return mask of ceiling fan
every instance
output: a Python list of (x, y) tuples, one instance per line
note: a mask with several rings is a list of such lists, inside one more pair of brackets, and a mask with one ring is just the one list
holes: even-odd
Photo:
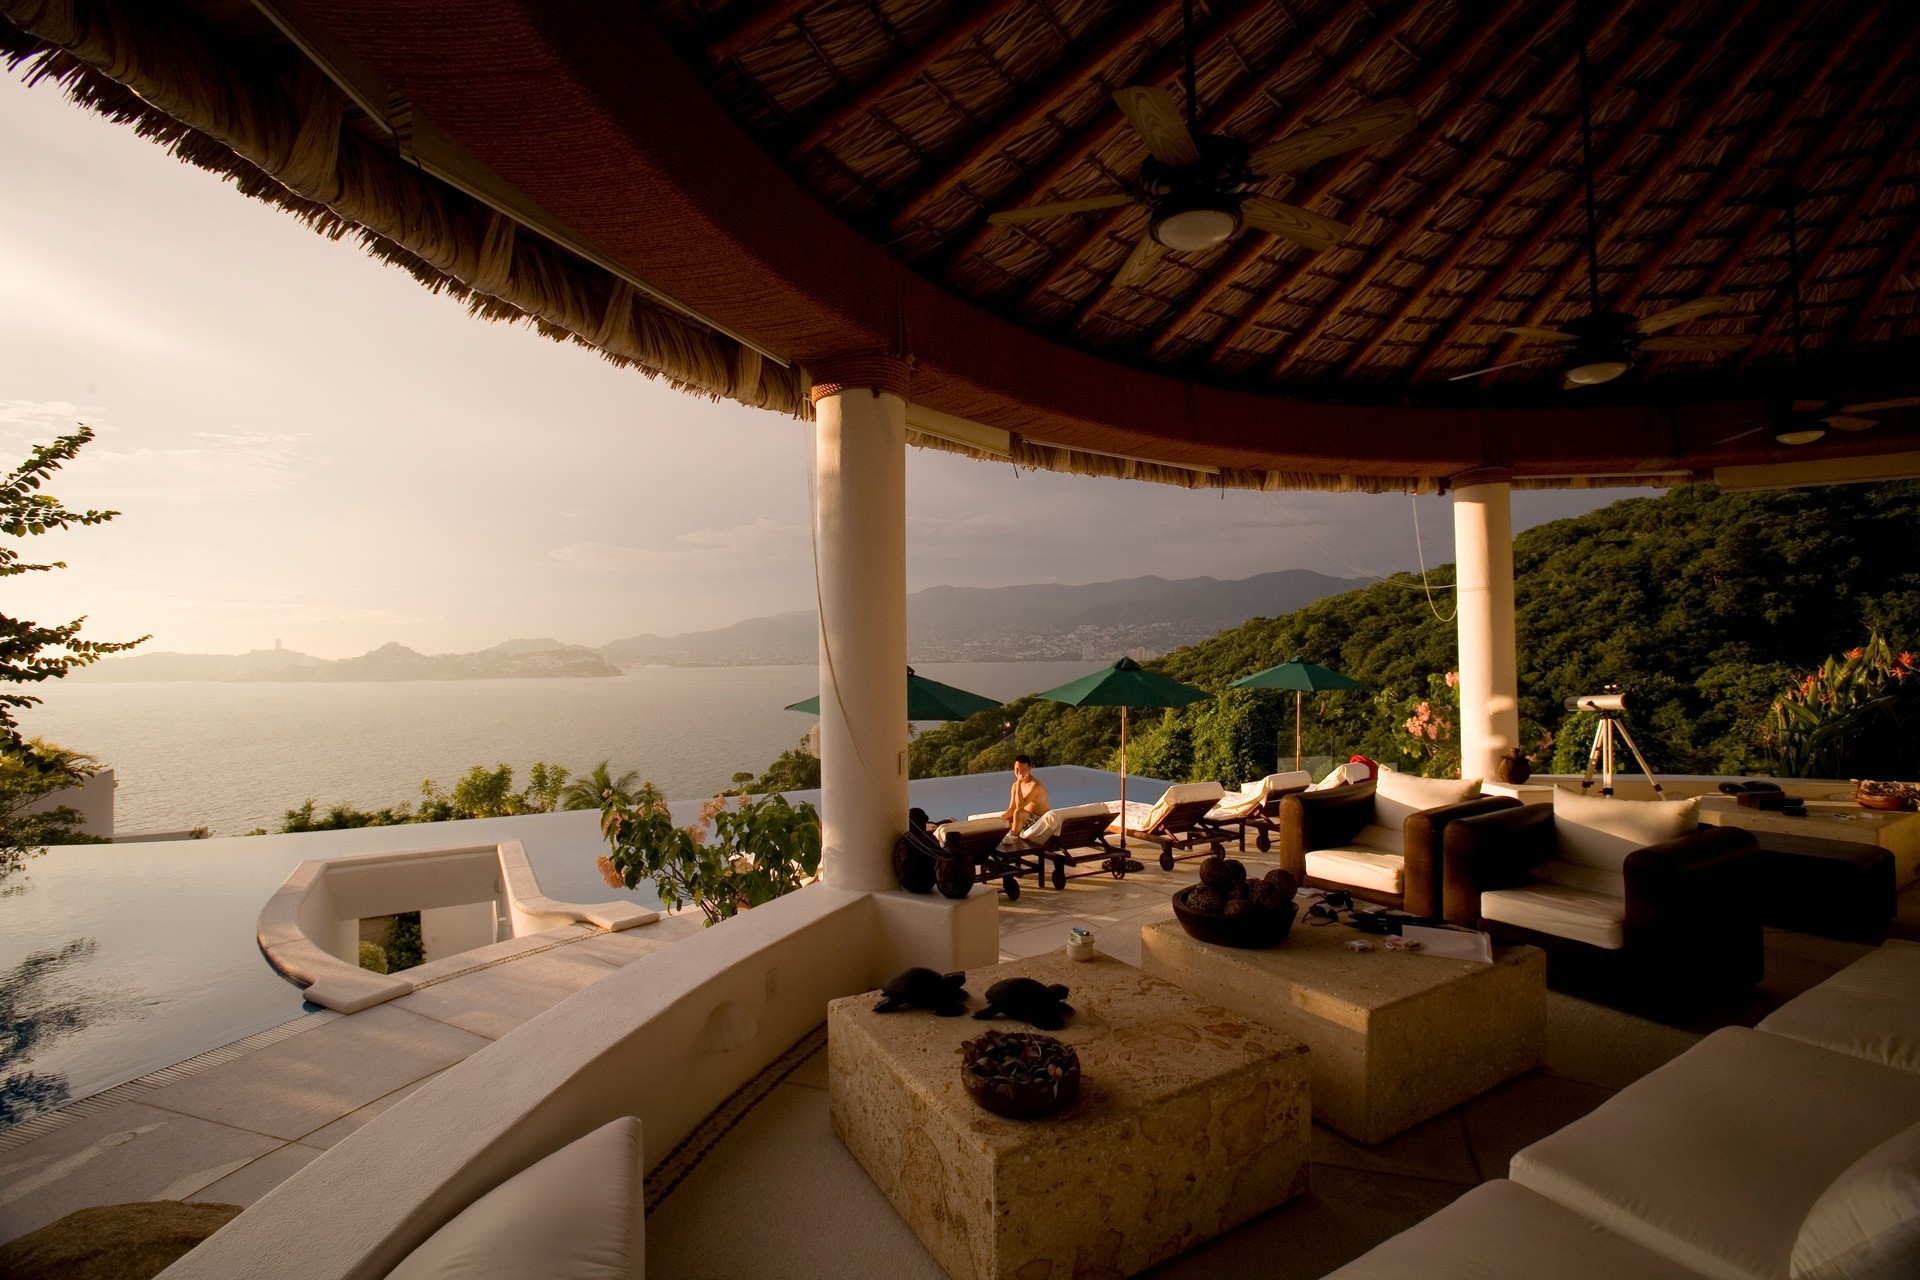
[(1389, 100), (1257, 148), (1240, 139), (1200, 132), (1198, 125), (1192, 0), (1184, 3), (1186, 110), (1184, 120), (1171, 92), (1154, 86), (1130, 86), (1114, 92), (1113, 99), (1148, 149), (1134, 189), (1123, 192), (998, 211), (988, 217), (989, 224), (1006, 225), (1140, 204), (1151, 209), (1151, 225), (1112, 280), (1121, 287), (1144, 283), (1167, 252), (1198, 252), (1216, 248), (1248, 226), (1321, 251), (1343, 241), (1349, 226), (1262, 193), (1262, 188), (1281, 194), (1293, 184), (1287, 175), (1336, 154), (1402, 135), (1418, 124), (1417, 112), (1405, 101)]
[(1557, 344), (1554, 349), (1448, 378), (1448, 382), (1474, 379), (1489, 373), (1557, 358), (1561, 365), (1563, 390), (1613, 381), (1633, 368), (1642, 352), (1677, 351), (1729, 352), (1750, 345), (1752, 338), (1738, 335), (1654, 336), (1661, 331), (1732, 306), (1733, 298), (1718, 295), (1695, 299), (1645, 317), (1601, 310), (1598, 258), (1598, 223), (1592, 150), (1591, 90), (1585, 29), (1580, 20), (1580, 1), (1575, 0), (1578, 87), (1580, 92), (1582, 162), (1590, 313), (1552, 329), (1527, 326), (1506, 328), (1504, 332), (1536, 342)]
[[(1763, 424), (1718, 441), (1723, 445), (1771, 429), (1779, 444), (1802, 445), (1816, 442), (1825, 436), (1828, 429), (1859, 431), (1878, 425), (1878, 419), (1861, 415), (1891, 409), (1920, 406), (1920, 395), (1846, 404), (1830, 397), (1796, 398), (1775, 409)], [(1793, 365), (1797, 370), (1802, 360), (1802, 307), (1797, 222), (1797, 203), (1804, 193), (1789, 189), (1778, 198), (1787, 220)]]

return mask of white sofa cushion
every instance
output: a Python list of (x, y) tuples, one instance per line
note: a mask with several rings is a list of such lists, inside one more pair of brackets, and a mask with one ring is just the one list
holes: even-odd
[(1116, 807), (1115, 802), (1095, 802), (1087, 804), (1054, 809), (1043, 815), (1022, 833), (1022, 838), (1032, 843), (1044, 843), (1060, 833), (1069, 819), (1097, 815), (1111, 815)]
[(1614, 951), (1624, 947), (1625, 902), (1623, 896), (1562, 884), (1540, 883), (1511, 889), (1482, 892), (1479, 912), (1488, 919)]
[(1432, 1216), (1328, 1275), (1325, 1280), (1578, 1280), (1698, 1280), (1697, 1274), (1599, 1227), (1534, 1192), (1503, 1178), (1475, 1187)]
[(1698, 826), (1698, 797), (1675, 801), (1634, 801), (1586, 795), (1556, 788), (1553, 799), (1558, 855), (1561, 860), (1609, 872), (1620, 872), (1628, 855), (1639, 849), (1686, 835)]
[(1382, 893), (1404, 894), (1404, 860), (1402, 856), (1356, 844), (1328, 849), (1310, 851), (1305, 854), (1304, 862), (1307, 875), (1314, 879)]
[(1920, 1072), (1920, 943), (1894, 940), (1782, 1006), (1758, 1024), (1758, 1029), (1912, 1072)]
[(1476, 798), (1481, 792), (1481, 779), (1475, 778), (1466, 780), (1425, 778), (1382, 768), (1376, 782), (1374, 823), (1392, 830), (1402, 831), (1407, 818), (1417, 812), (1459, 803)]
[(1521, 1151), (1512, 1160), (1510, 1177), (1591, 1221), (1709, 1277), (1784, 1279), (1802, 1222), (1828, 1187), (1862, 1155), (1920, 1120), (1920, 1076), (1737, 1026), (1720, 1030), (1572, 1124)]
[(644, 1275), (644, 1167), (640, 1120), (626, 1116), (593, 1131), (498, 1185), (440, 1228), (388, 1274), (388, 1280), (520, 1280), (537, 1275), (549, 1280), (637, 1280)]
[(1920, 1123), (1887, 1140), (1855, 1162), (1823, 1193), (1801, 1225), (1790, 1259), (1793, 1280), (1907, 1280), (1920, 1274), (1920, 1127)]

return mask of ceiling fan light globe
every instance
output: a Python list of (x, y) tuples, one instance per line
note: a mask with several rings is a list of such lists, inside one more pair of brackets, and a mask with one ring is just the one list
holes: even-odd
[(1827, 433), (1824, 427), (1785, 429), (1775, 432), (1775, 440), (1781, 444), (1793, 446), (1811, 444), (1823, 438)]
[(1171, 212), (1154, 219), (1151, 231), (1154, 238), (1167, 249), (1180, 252), (1196, 252), (1216, 247), (1232, 237), (1241, 224), (1238, 213), (1230, 210), (1208, 207), (1194, 207)]
[(1632, 367), (1629, 361), (1614, 359), (1603, 359), (1580, 364), (1566, 370), (1565, 377), (1569, 382), (1579, 385), (1595, 385), (1611, 381), (1625, 374)]

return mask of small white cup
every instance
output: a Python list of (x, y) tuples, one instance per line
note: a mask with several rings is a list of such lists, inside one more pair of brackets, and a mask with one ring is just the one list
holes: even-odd
[(1073, 961), (1090, 961), (1095, 953), (1093, 934), (1076, 928), (1070, 932), (1067, 944), (1067, 954)]

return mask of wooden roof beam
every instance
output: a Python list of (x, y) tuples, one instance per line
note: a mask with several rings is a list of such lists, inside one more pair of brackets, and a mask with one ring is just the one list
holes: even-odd
[[(1298, 128), (1313, 110), (1322, 106), (1355, 71), (1362, 69), (1384, 49), (1398, 40), (1400, 33), (1422, 14), (1426, 6), (1416, 1), (1402, 9), (1391, 21), (1381, 23), (1372, 35), (1346, 56), (1337, 70), (1322, 76), (1316, 91), (1303, 97), (1300, 103), (1282, 112), (1277, 123), (1266, 131), (1268, 138), (1278, 139)], [(1101, 281), (1090, 296), (1082, 302), (1069, 326), (1074, 327), (1102, 306), (1115, 290), (1110, 276)], [(1222, 120), (1230, 119), (1236, 111), (1230, 110), (1215, 117)], [(1252, 95), (1242, 95), (1243, 102), (1251, 100)], [(1302, 204), (1303, 200), (1295, 198), (1293, 203)]]
[(708, 53), (716, 62), (728, 60), (769, 37), (806, 7), (813, 0), (773, 0), (767, 4), (744, 16), (738, 24), (732, 27), (709, 45)]
[[(1714, 111), (1704, 109), (1696, 112), (1687, 127), (1661, 147), (1659, 157), (1649, 169), (1633, 176), (1627, 197), (1606, 209), (1606, 221), (1598, 237), (1598, 253), (1603, 254), (1614, 244), (1630, 220), (1638, 216), (1702, 139), (1718, 117)], [(1729, 77), (1726, 86), (1713, 91), (1712, 102), (1729, 106), (1750, 89), (1756, 77), (1776, 57), (1796, 28), (1789, 22), (1776, 23), (1750, 57)], [(1562, 267), (1544, 292), (1524, 314), (1519, 325), (1540, 326), (1586, 274), (1585, 255), (1578, 255)], [(1487, 364), (1499, 364), (1515, 359), (1524, 339), (1510, 334)], [(1597, 298), (1590, 305), (1599, 306)]]
[[(1548, 212), (1538, 219), (1518, 250), (1506, 250), (1506, 263), (1476, 289), (1472, 300), (1458, 309), (1437, 334), (1429, 334), (1406, 377), (1409, 382), (1417, 381), (1431, 366), (1435, 356), (1469, 326), (1488, 324), (1478, 317), (1483, 308), (1497, 300), (1508, 284), (1523, 271), (1541, 269), (1533, 264), (1534, 255), (1553, 238), (1567, 218), (1581, 209), (1585, 191), (1576, 180)], [(1596, 174), (1620, 166), (1642, 133), (1662, 117), (1692, 82), (1691, 78), (1676, 76), (1654, 101), (1612, 131), (1612, 145), (1595, 163)], [(1676, 37), (1666, 37), (1682, 47), (1673, 58), (1682, 58), (1696, 43)], [(1747, 0), (1736, 19), (1725, 31), (1736, 30), (1739, 20), (1749, 14), (1757, 0)], [(1635, 59), (1631, 56), (1621, 59), (1621, 76)], [(1650, 40), (1634, 51), (1644, 52)], [(1671, 22), (1674, 16), (1670, 10), (1666, 21)]]
[[(1311, 323), (1314, 327), (1358, 296), (1383, 271), (1389, 269), (1405, 246), (1423, 232), (1426, 219), (1452, 199), (1468, 179), (1468, 161), (1463, 155), (1437, 197), (1429, 192), (1422, 197), (1419, 207), (1407, 216), (1381, 248), (1372, 249), (1356, 280), (1342, 287), (1338, 304), (1317, 307)], [(1287, 294), (1313, 261), (1313, 257), (1298, 258), (1291, 269), (1269, 284), (1263, 292), (1214, 342), (1205, 358), (1209, 363), (1217, 362), (1258, 325), (1267, 308)], [(1448, 122), (1477, 104), (1486, 89), (1508, 70), (1513, 62), (1539, 46), (1542, 34), (1537, 31), (1531, 39), (1520, 41), (1498, 67), (1461, 98)], [(1542, 105), (1552, 91), (1559, 74), (1547, 69), (1534, 87), (1521, 121)], [(1397, 175), (1390, 172), (1381, 174), (1355, 204), (1370, 204)], [(1609, 20), (1616, 20), (1630, 8), (1632, 0), (1621, 0)], [(1504, 117), (1495, 123), (1495, 138), (1514, 123)], [(1445, 125), (1428, 130), (1430, 136), (1439, 136)], [(1542, 59), (1536, 71), (1547, 67)]]
[[(1382, 345), (1418, 306), (1427, 301), (1457, 264), (1479, 241), (1464, 234), (1455, 236), (1451, 247), (1436, 265), (1426, 271), (1426, 284), (1407, 291), (1393, 313), (1379, 324), (1348, 360), (1348, 368), (1357, 367)], [(1474, 175), (1464, 161), (1444, 191), (1428, 203), (1423, 217), (1408, 219), (1389, 243), (1388, 252), (1376, 252), (1367, 274), (1368, 285), (1396, 264), (1400, 254), (1419, 237), (1432, 233), (1432, 221), (1463, 195)], [(1512, 168), (1505, 182), (1490, 196), (1468, 196), (1484, 209), (1502, 206), (1517, 192), (1530, 186), (1577, 131), (1577, 119), (1570, 113), (1546, 140), (1532, 148), (1529, 160)], [(1571, 53), (1562, 66), (1542, 77), (1525, 108), (1505, 110), (1500, 131), (1488, 141), (1484, 150), (1504, 154), (1499, 139), (1530, 126), (1572, 81), (1575, 65)], [(1364, 289), (1352, 288), (1322, 304), (1296, 334), (1291, 344), (1274, 353), (1269, 376), (1278, 376)], [(1623, 79), (1643, 41), (1623, 51), (1602, 80), (1603, 91), (1611, 91)], [(1604, 27), (1620, 26), (1633, 4), (1630, 0), (1615, 7)], [(1211, 358), (1220, 360), (1231, 347), (1224, 338)]]
[(890, 222), (891, 231), (897, 235), (958, 184), (982, 161), (1000, 152), (1068, 99), (1080, 93), (1112, 61), (1127, 49), (1145, 39), (1148, 33), (1162, 22), (1173, 6), (1163, 1), (1142, 6), (1130, 21), (1108, 30), (1103, 37), (1064, 64), (1046, 69), (1037, 84), (1002, 115), (1001, 121), (950, 161), (916, 191), (901, 196), (901, 207)]
[[(1238, 277), (1264, 255), (1273, 242), (1267, 237), (1250, 234), (1224, 263), (1216, 264), (1208, 274), (1207, 284), (1164, 326), (1149, 347), (1149, 356), (1158, 356), (1235, 283)], [(1418, 109), (1421, 102), (1451, 82), (1462, 66), (1535, 0), (1508, 0), (1484, 27), (1460, 28), (1449, 53), (1414, 85), (1398, 93)], [(1421, 121), (1422, 141), (1432, 139), (1477, 105), (1487, 90), (1505, 75), (1535, 41), (1520, 39), (1471, 84), (1460, 91), (1442, 119)], [(1353, 152), (1304, 188), (1297, 188), (1289, 197), (1295, 204), (1307, 204), (1330, 191), (1336, 190), (1362, 165), (1370, 162), (1370, 148)], [(1350, 203), (1351, 208), (1368, 208), (1399, 175), (1393, 166), (1380, 166), (1380, 172)]]
[(865, 115), (880, 102), (924, 74), (932, 65), (952, 55), (997, 19), (1027, 0), (995, 0), (991, 3), (961, 4), (908, 57), (887, 63), (881, 73), (856, 90), (854, 96), (819, 119), (788, 151), (788, 162), (795, 163)]
[[(1248, 107), (1269, 89), (1301, 51), (1316, 52), (1320, 38), (1344, 16), (1338, 6), (1333, 6), (1321, 15), (1320, 20), (1297, 42), (1294, 52), (1283, 58), (1264, 75), (1253, 80), (1230, 101), (1206, 113), (1203, 120), (1209, 127), (1229, 118)], [(1099, 216), (1089, 231), (1071, 248), (1057, 256), (1046, 272), (1023, 296), (1019, 304), (1022, 309), (1029, 307), (1040, 297), (1053, 290), (1061, 280), (1078, 269), (1080, 261), (1089, 250), (1103, 243), (1117, 229), (1129, 210)], [(1123, 124), (1116, 121), (1112, 133), (1126, 132)], [(1177, 74), (1177, 64), (1163, 75)]]
[(1820, 86), (1827, 84), (1884, 15), (1873, 6), (1865, 6), (1843, 40), (1830, 47), (1818, 66), (1802, 80), (1808, 92), (1784, 95), (1773, 113), (1750, 132), (1744, 146), (1728, 156), (1720, 178), (1703, 200), (1697, 203), (1678, 227), (1665, 235), (1666, 246), (1659, 254), (1650, 256), (1637, 267), (1625, 285), (1616, 291), (1616, 305), (1623, 311), (1634, 313), (1650, 281), (1667, 268), (1672, 259), (1693, 243), (1736, 192), (1746, 184), (1751, 175), (1748, 168), (1749, 158), (1762, 152), (1764, 145), (1774, 139)]
[[(1867, 213), (1877, 202), (1891, 179), (1912, 157), (1913, 148), (1920, 139), (1920, 116), (1917, 116), (1898, 144), (1886, 150), (1867, 185), (1856, 197), (1844, 216), (1826, 234), (1817, 236), (1811, 251), (1802, 258), (1800, 287), (1803, 294), (1817, 283), (1834, 254), (1842, 250)], [(1776, 300), (1772, 309), (1761, 309), (1762, 325), (1753, 342), (1740, 356), (1734, 366), (1736, 372), (1749, 368), (1768, 338), (1783, 325), (1790, 325), (1793, 281), (1789, 278), (1782, 289), (1776, 291)], [(1887, 263), (1894, 276), (1900, 274), (1897, 263)]]

